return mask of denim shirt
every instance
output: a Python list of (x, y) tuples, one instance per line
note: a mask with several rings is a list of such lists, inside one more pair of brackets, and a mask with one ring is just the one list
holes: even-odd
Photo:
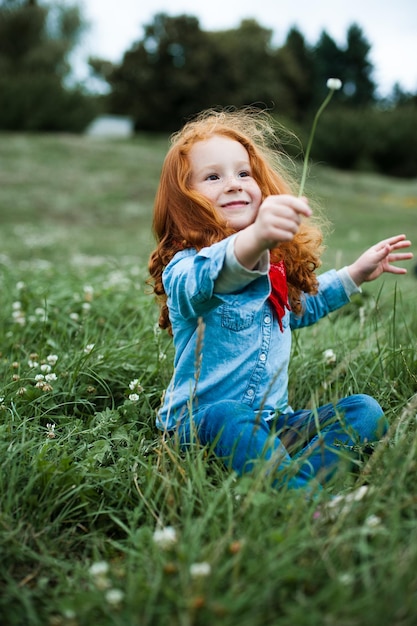
[(250, 406), (256, 411), (260, 410), (265, 419), (270, 419), (276, 411), (283, 413), (293, 410), (288, 405), (288, 369), (291, 347), (291, 330), (312, 324), (348, 302), (350, 294), (359, 290), (344, 270), (338, 272), (331, 270), (319, 276), (319, 292), (315, 295), (304, 294), (304, 312), (298, 317), (287, 310), (282, 320), (283, 332), (269, 302), (270, 284), (268, 275), (269, 258), (255, 271), (247, 270), (233, 260), (240, 273), (234, 291), (224, 292), (225, 284), (222, 274), (236, 235), (200, 250), (188, 249), (178, 252), (164, 270), (163, 281), (172, 326), (175, 351), (174, 372), (157, 415), (156, 426), (162, 430), (173, 430), (182, 419), (204, 406), (223, 399), (235, 400)]

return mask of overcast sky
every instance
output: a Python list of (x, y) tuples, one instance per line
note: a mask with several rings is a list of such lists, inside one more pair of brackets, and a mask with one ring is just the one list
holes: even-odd
[(115, 62), (120, 61), (125, 51), (136, 41), (142, 38), (144, 25), (150, 22), (156, 13), (163, 12), (172, 16), (184, 13), (198, 17), (202, 30), (219, 30), (237, 27), (243, 18), (255, 18), (260, 25), (274, 30), (276, 45), (282, 45), (290, 27), (296, 26), (305, 37), (308, 44), (315, 44), (323, 29), (340, 45), (345, 45), (347, 27), (355, 22), (360, 26), (371, 47), (370, 59), (375, 69), (373, 77), (378, 86), (381, 95), (388, 94), (396, 81), (403, 89), (417, 93), (417, 0), (231, 0), (202, 0), (118, 0), (114, 2), (103, 0), (78, 0), (85, 17), (90, 23), (90, 31), (85, 35), (77, 56), (85, 60), (91, 55), (102, 57)]

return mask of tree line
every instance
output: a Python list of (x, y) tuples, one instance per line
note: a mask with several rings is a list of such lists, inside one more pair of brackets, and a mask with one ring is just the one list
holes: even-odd
[(367, 168), (398, 176), (416, 176), (417, 169), (417, 94), (406, 93), (396, 84), (389, 98), (380, 98), (373, 76), (374, 69), (370, 59), (371, 46), (359, 24), (351, 24), (347, 30), (345, 44), (339, 45), (324, 30), (314, 45), (308, 44), (299, 29), (290, 29), (282, 45), (274, 45), (274, 31), (251, 19), (242, 20), (236, 28), (216, 32), (202, 30), (198, 18), (190, 15), (171, 16), (158, 12), (143, 29), (143, 34), (125, 53), (120, 63), (114, 64), (105, 59), (93, 58), (89, 60), (92, 75), (105, 81), (109, 92), (105, 95), (90, 94), (82, 86), (68, 87), (66, 81), (71, 69), (68, 60), (70, 52), (79, 41), (85, 26), (80, 9), (77, 5), (69, 7), (52, 2), (40, 4), (34, 0), (0, 0), (0, 129), (12, 130), (81, 131), (98, 111), (131, 116), (138, 132), (172, 132), (200, 110), (208, 107), (253, 105), (268, 109), (295, 132), (303, 143), (315, 112), (326, 94), (326, 82), (329, 77), (341, 78), (344, 89), (337, 94), (317, 130), (312, 156), (342, 168)]

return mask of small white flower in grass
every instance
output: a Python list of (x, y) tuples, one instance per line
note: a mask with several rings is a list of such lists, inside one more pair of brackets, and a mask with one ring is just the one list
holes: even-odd
[(57, 362), (59, 357), (55, 354), (51, 354), (46, 357), (47, 362), (52, 366), (54, 366)]
[(46, 378), (45, 377), (43, 374), (37, 374), (35, 377), (35, 381), (37, 382), (42, 381)]
[(22, 281), (18, 281), (16, 284), (16, 289), (19, 291), (23, 290), (26, 286), (26, 284)]
[(348, 586), (354, 583), (355, 579), (353, 575), (349, 573), (341, 573), (338, 578), (340, 583), (345, 586)]
[(39, 363), (35, 360), (31, 359), (28, 360), (28, 365), (31, 369), (35, 369), (39, 367)]
[(174, 546), (177, 542), (177, 534), (175, 528), (171, 526), (167, 526), (160, 529), (155, 529), (153, 536), (153, 542), (157, 545), (163, 550), (167, 550)]
[(323, 352), (323, 357), (326, 364), (329, 365), (336, 363), (336, 359), (337, 361), (336, 355), (332, 349), (328, 349)]
[(190, 574), (192, 578), (200, 578), (209, 576), (211, 572), (211, 567), (209, 563), (205, 562), (200, 562), (202, 563), (195, 563), (190, 566)]
[(45, 380), (48, 382), (56, 381), (57, 379), (57, 375), (54, 373), (50, 373), (45, 375)]
[(12, 303), (12, 309), (15, 311), (20, 311), (22, 307), (22, 305), (20, 301), (16, 301)]
[(143, 390), (143, 388), (140, 383), (139, 380), (140, 379), (133, 379), (129, 384), (129, 389), (135, 393), (130, 395), (136, 395), (140, 394)]
[(124, 592), (119, 589), (113, 588), (107, 590), (105, 596), (106, 601), (107, 601), (109, 605), (115, 606), (119, 605), (122, 601), (124, 597)]
[(90, 354), (94, 348), (95, 344), (93, 343), (89, 344), (88, 343), (84, 349), (84, 353), (86, 354)]
[(93, 299), (94, 293), (94, 289), (92, 286), (88, 285), (85, 285), (83, 289), (84, 294), (84, 298), (86, 302), (91, 302)]
[(50, 373), (52, 368), (50, 364), (44, 363), (40, 366), (40, 369), (41, 371), (46, 373)]
[(140, 398), (140, 396), (138, 394), (134, 393), (130, 394), (129, 393), (128, 399), (132, 402), (137, 402)]
[(365, 523), (366, 527), (371, 528), (375, 528), (381, 525), (381, 518), (378, 516), (372, 514), (366, 518)]
[(56, 437), (55, 430), (55, 424), (47, 423), (46, 428), (47, 428), (47, 432), (46, 434), (48, 438), (52, 439)]
[(99, 561), (92, 564), (89, 569), (89, 574), (93, 577), (102, 576), (106, 575), (109, 571), (109, 564), (105, 561)]
[(69, 316), (71, 320), (76, 322), (79, 321), (79, 314), (75, 312), (71, 312)]

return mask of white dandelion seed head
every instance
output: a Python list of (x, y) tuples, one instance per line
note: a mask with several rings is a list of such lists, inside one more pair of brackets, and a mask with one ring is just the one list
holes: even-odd
[(381, 525), (381, 518), (378, 516), (373, 514), (369, 516), (368, 516), (365, 521), (365, 525), (369, 528), (375, 528)]
[(99, 561), (92, 564), (89, 569), (89, 574), (94, 577), (106, 575), (109, 571), (109, 564), (105, 561)]
[(194, 578), (207, 577), (211, 572), (211, 567), (209, 563), (205, 562), (200, 562), (202, 563), (195, 563), (190, 566), (190, 574), (192, 578)]
[(166, 526), (166, 527), (159, 529), (154, 530), (153, 539), (154, 543), (164, 550), (170, 548), (177, 543), (177, 534), (175, 528), (171, 526)]
[(342, 81), (338, 78), (329, 78), (327, 81), (326, 85), (328, 89), (335, 91), (336, 90), (340, 90), (342, 87)]
[(335, 352), (334, 353), (333, 349), (326, 349), (323, 353), (323, 357), (326, 364), (332, 364), (336, 363), (337, 358)]
[(124, 597), (124, 594), (122, 590), (115, 588), (111, 588), (106, 591), (105, 598), (108, 603), (109, 604), (113, 606), (118, 605), (121, 603)]

